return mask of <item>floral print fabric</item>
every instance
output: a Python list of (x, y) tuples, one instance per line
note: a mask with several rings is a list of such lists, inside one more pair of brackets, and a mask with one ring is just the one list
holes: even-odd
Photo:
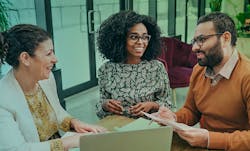
[(162, 63), (156, 60), (148, 61), (144, 60), (137, 64), (128, 64), (108, 62), (104, 63), (100, 68), (98, 72), (99, 83), (100, 89), (100, 99), (96, 106), (97, 110), (97, 115), (102, 118), (108, 115), (112, 115), (112, 113), (107, 112), (103, 110), (102, 105), (110, 99), (118, 100), (122, 102), (122, 105), (125, 109), (140, 102), (153, 101), (161, 105), (163, 104), (170, 107), (171, 103), (170, 99), (171, 97), (171, 93), (168, 76)]
[[(69, 131), (71, 126), (70, 124), (72, 117), (66, 117), (63, 121), (63, 122), (59, 124), (57, 120), (56, 115), (53, 109), (49, 103), (45, 94), (40, 86), (39, 86), (37, 91), (34, 95), (29, 95), (25, 94), (26, 99), (30, 110), (32, 114), (39, 136), (41, 142), (50, 140), (52, 138), (53, 138), (54, 134), (58, 133), (59, 128), (60, 129), (64, 131)], [(62, 141), (59, 139), (54, 139), (55, 140), (51, 140), (50, 144), (51, 144), (51, 151), (64, 151), (62, 144)]]

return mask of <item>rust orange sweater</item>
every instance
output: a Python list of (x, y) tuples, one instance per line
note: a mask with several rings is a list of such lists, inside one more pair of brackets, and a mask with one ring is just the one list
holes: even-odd
[(209, 130), (209, 148), (214, 149), (218, 149), (243, 151), (250, 150), (250, 61), (243, 55), (239, 54), (239, 59), (233, 71), (229, 80), (223, 78), (214, 86), (211, 85), (211, 79), (205, 77), (205, 68), (198, 65), (195, 66), (190, 81), (190, 86), (186, 101), (183, 108), (176, 112), (177, 117), (177, 121), (184, 123), (188, 125), (193, 125), (201, 120), (200, 124), (202, 128)]

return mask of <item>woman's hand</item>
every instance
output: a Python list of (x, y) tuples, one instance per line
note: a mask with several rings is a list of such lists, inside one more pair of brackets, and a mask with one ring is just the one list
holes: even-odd
[(103, 104), (103, 109), (112, 113), (118, 114), (122, 115), (123, 113), (123, 108), (121, 104), (121, 101), (116, 100), (112, 100), (112, 99), (108, 101)]
[(80, 146), (79, 141), (80, 143), (80, 137), (84, 135), (88, 135), (88, 133), (75, 133), (74, 135), (65, 137), (63, 138), (61, 138), (62, 143), (65, 151), (67, 151), (71, 148), (79, 148)]
[(61, 138), (63, 146), (65, 151), (68, 151), (70, 148), (79, 147), (80, 137), (84, 135), (83, 133), (76, 133), (75, 135), (66, 137), (65, 138)]
[(157, 103), (150, 101), (146, 102), (141, 102), (133, 106), (131, 106), (129, 110), (132, 115), (135, 116), (143, 116), (143, 112), (142, 114), (141, 111), (148, 112), (153, 109), (157, 110), (159, 107), (159, 105)]
[(81, 133), (91, 132), (95, 133), (104, 132), (106, 131), (106, 129), (100, 126), (88, 124), (84, 123), (79, 120), (76, 119), (72, 119), (71, 122), (71, 126), (76, 132)]

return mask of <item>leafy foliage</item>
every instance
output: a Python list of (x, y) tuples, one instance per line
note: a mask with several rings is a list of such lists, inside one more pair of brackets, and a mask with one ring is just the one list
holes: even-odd
[(9, 25), (8, 15), (7, 11), (8, 11), (12, 4), (7, 0), (3, 1), (5, 0), (1, 0), (0, 3), (0, 31), (4, 31), (4, 30), (8, 29)]
[(222, 0), (210, 0), (209, 4), (210, 6), (210, 8), (212, 12), (216, 11), (220, 11), (221, 10), (221, 6)]
[(248, 3), (246, 12), (241, 12), (236, 15), (236, 17), (240, 23), (240, 25), (238, 29), (239, 33), (239, 35), (245, 34), (249, 34), (250, 29), (250, 25), (246, 25), (246, 19), (250, 19), (250, 3), (249, 5)]
[(236, 15), (236, 17), (240, 22), (243, 26), (244, 24), (246, 19), (249, 18), (250, 18), (250, 5), (247, 6), (247, 11), (246, 12), (242, 12)]

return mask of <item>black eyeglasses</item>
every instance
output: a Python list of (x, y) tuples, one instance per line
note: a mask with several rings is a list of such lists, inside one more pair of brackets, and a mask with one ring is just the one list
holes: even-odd
[(199, 46), (202, 46), (205, 41), (211, 37), (214, 36), (222, 35), (224, 33), (215, 33), (217, 34), (203, 35), (197, 36), (197, 37), (191, 40), (191, 44), (194, 45), (195, 43)]
[(132, 41), (135, 42), (139, 41), (140, 38), (143, 42), (149, 42), (151, 37), (151, 35), (145, 34), (141, 36), (137, 34), (131, 34), (129, 36), (128, 34), (128, 38)]

